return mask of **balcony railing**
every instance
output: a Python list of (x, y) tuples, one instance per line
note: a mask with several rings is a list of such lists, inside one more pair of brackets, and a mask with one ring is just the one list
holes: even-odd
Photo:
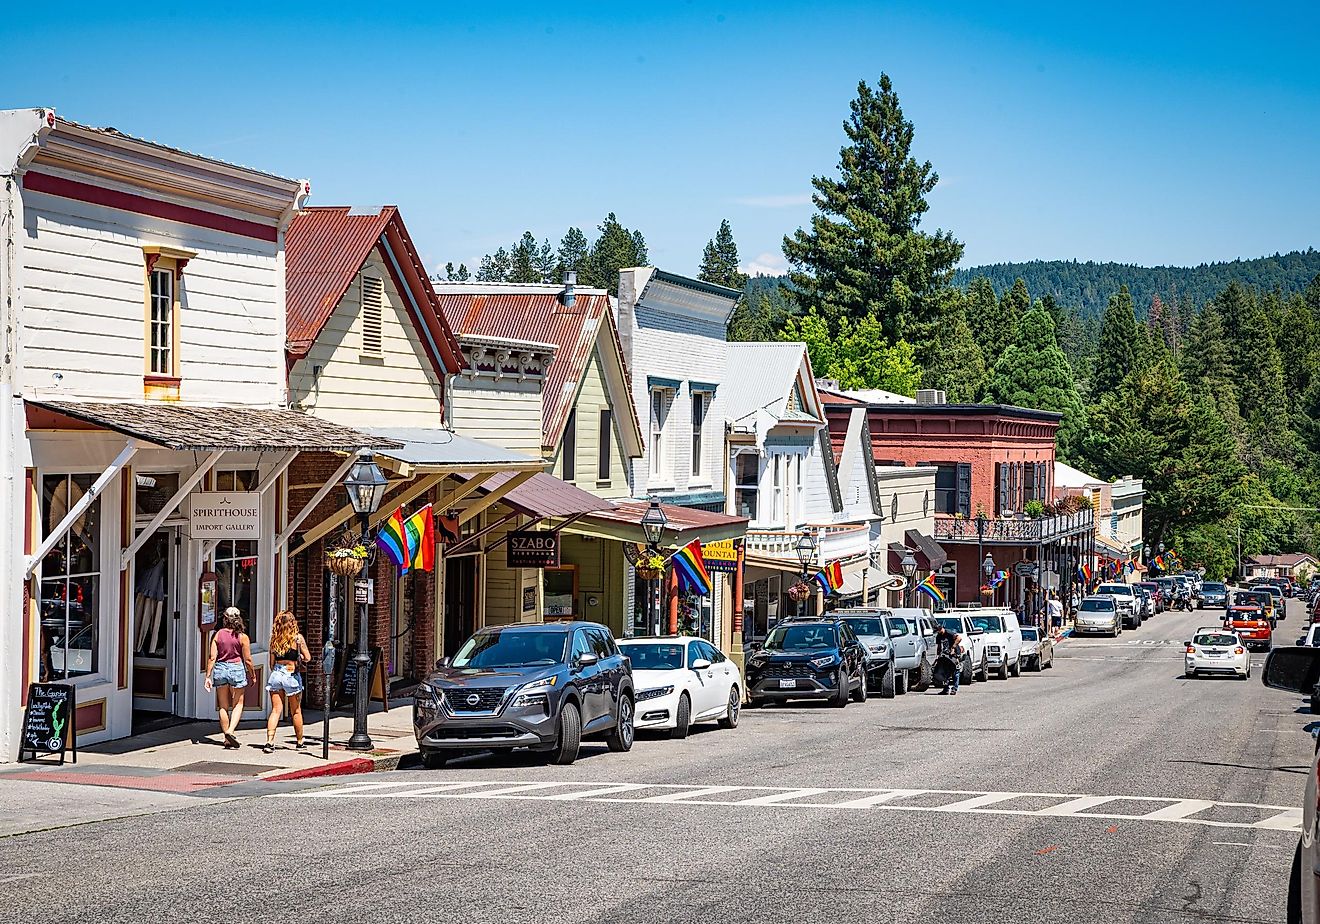
[[(1067, 537), (1087, 534), (1094, 530), (1094, 510), (1084, 509), (1074, 513), (1034, 518), (1003, 518), (987, 519), (984, 523), (983, 541), (989, 543), (1028, 544), (1044, 543)], [(976, 519), (937, 515), (935, 522), (935, 539), (940, 542), (973, 543), (980, 541)]]
[[(818, 561), (827, 562), (869, 554), (870, 548), (869, 525), (832, 525), (808, 526), (804, 528), (814, 533), (818, 543)], [(776, 559), (797, 563), (796, 544), (801, 534), (800, 530), (790, 531), (748, 530), (744, 540), (746, 552), (749, 556), (765, 559)]]

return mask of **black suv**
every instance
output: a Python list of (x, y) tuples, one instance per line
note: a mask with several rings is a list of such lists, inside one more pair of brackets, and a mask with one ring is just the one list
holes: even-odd
[(846, 706), (850, 697), (857, 702), (866, 701), (866, 651), (851, 627), (839, 618), (790, 622), (779, 625), (769, 633), (764, 644), (748, 661), (746, 669), (749, 706), (756, 707), (769, 700), (812, 699), (827, 699), (840, 708)]
[(554, 764), (570, 764), (577, 758), (582, 737), (603, 735), (612, 751), (629, 751), (634, 741), (634, 690), (629, 660), (621, 653), (608, 627), (588, 622), (492, 627), (481, 630), (468, 639), (452, 659), (443, 659), (415, 691), (413, 723), (424, 766), (435, 769), (460, 751), (527, 747), (547, 753)]

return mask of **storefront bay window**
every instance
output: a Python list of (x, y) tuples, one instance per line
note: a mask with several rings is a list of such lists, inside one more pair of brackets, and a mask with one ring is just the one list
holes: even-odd
[[(58, 680), (93, 674), (99, 670), (101, 631), (101, 500), (98, 496), (42, 561), (40, 588), (41, 656), (40, 673), (42, 680)], [(96, 476), (57, 474), (42, 477), (42, 515), (43, 537), (51, 534), (70, 510), (91, 488)]]
[[(238, 607), (245, 621), (249, 634), (254, 633), (256, 608), (258, 599), (258, 542), (254, 540), (225, 540), (218, 543), (214, 555), (214, 568), (218, 581), (218, 612), (222, 613), (230, 606)], [(254, 471), (222, 471), (217, 473), (215, 491), (253, 491), (258, 481)]]

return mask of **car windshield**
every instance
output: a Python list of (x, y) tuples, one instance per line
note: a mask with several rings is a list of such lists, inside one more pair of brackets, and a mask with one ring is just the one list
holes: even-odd
[(886, 634), (886, 630), (881, 619), (877, 617), (848, 617), (844, 621), (849, 624), (855, 633), (860, 636), (882, 636)]
[(912, 634), (915, 630), (912, 624), (906, 619), (899, 617), (891, 617), (886, 619), (886, 623), (889, 629), (891, 635), (899, 636)]
[(1020, 630), (1024, 641), (1035, 641), (1039, 639), (1038, 630), (1035, 628), (1025, 627)]
[(684, 645), (680, 644), (621, 643), (619, 647), (623, 654), (629, 657), (633, 670), (670, 670), (681, 669), (684, 665)]
[(937, 617), (936, 620), (937, 625), (941, 626), (950, 632), (956, 634), (961, 633), (963, 629), (960, 618), (956, 617)]
[(1245, 591), (1234, 594), (1234, 605), (1255, 605), (1267, 602), (1272, 602), (1268, 596), (1258, 591)]
[(1231, 646), (1236, 645), (1238, 641), (1235, 636), (1226, 634), (1202, 634), (1194, 637), (1193, 642), (1195, 646)]
[(560, 631), (503, 631), (482, 633), (473, 636), (462, 646), (451, 662), (454, 668), (508, 668), (552, 665), (562, 663), (565, 659), (568, 633)]
[(1085, 599), (1081, 603), (1080, 610), (1083, 612), (1112, 612), (1114, 608), (1113, 601), (1109, 600)]
[(1097, 593), (1106, 594), (1128, 595), (1132, 592), (1127, 585), (1119, 584), (1104, 584), (1097, 589)]
[(804, 650), (831, 649), (837, 647), (835, 630), (833, 626), (825, 625), (790, 625), (776, 627), (768, 636), (764, 645), (766, 650)]
[(973, 625), (987, 632), (1000, 632), (1004, 631), (1003, 618), (998, 616), (980, 615), (982, 616), (973, 616), (969, 618)]
[(1219, 583), (1205, 582), (1202, 586), (1203, 593), (1208, 592), (1221, 593), (1226, 592), (1226, 585)]

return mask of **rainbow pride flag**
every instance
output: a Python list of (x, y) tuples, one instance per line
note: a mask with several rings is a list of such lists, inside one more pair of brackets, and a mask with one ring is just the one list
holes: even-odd
[(434, 568), (435, 548), (434, 521), (431, 504), (427, 504), (407, 519), (403, 524), (408, 546), (408, 564), (403, 567), (404, 572), (413, 567), (421, 571), (431, 572)]
[(706, 568), (699, 538), (695, 539), (673, 555), (671, 560), (679, 579), (680, 589), (703, 596), (710, 595), (712, 588), (711, 578)]
[(1078, 565), (1076, 574), (1077, 580), (1084, 585), (1089, 587), (1092, 577), (1093, 572), (1089, 565)]
[(941, 606), (947, 603), (946, 598), (935, 582), (935, 574), (932, 572), (922, 581), (916, 585), (915, 590), (926, 595), (935, 604)]
[(826, 595), (836, 594), (843, 587), (843, 577), (840, 563), (836, 561), (830, 563), (814, 575), (813, 579), (819, 586), (822, 592)]
[(401, 506), (395, 510), (381, 525), (377, 535), (377, 544), (397, 567), (404, 571), (408, 569), (411, 556), (404, 519)]

